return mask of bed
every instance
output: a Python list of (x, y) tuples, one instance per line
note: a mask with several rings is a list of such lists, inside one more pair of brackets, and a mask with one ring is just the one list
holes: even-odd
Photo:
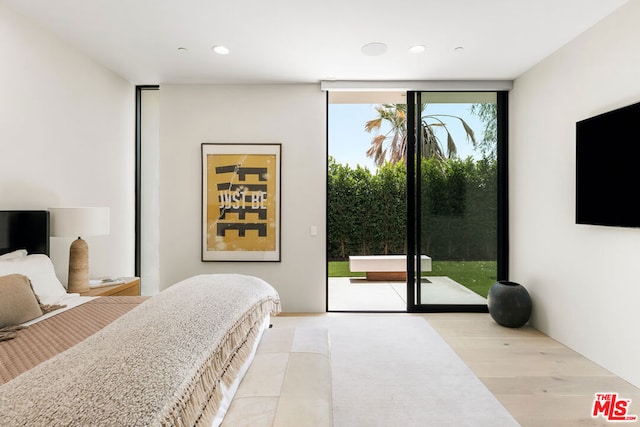
[(17, 305), (10, 302), (15, 293), (33, 297), (27, 304), (38, 316), (25, 321), (22, 308), (16, 318), (23, 321), (16, 325), (2, 325), (10, 337), (0, 343), (0, 425), (172, 425), (183, 426), (220, 424), (239, 383), (252, 361), (258, 344), (271, 316), (280, 311), (279, 297), (274, 288), (259, 278), (239, 274), (197, 275), (179, 282), (153, 297), (83, 297), (67, 293), (57, 279), (48, 255), (48, 212), (30, 210), (25, 217), (25, 211), (0, 211), (0, 291), (3, 320)]

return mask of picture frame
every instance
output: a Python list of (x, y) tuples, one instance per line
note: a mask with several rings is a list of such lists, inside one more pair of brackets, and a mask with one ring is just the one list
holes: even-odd
[(280, 262), (281, 244), (281, 199), (280, 195), (281, 181), (281, 143), (264, 144), (256, 143), (201, 143), (202, 174), (202, 261)]

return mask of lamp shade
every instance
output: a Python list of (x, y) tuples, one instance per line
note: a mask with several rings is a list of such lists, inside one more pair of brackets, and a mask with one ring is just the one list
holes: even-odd
[(105, 235), (109, 234), (109, 207), (71, 207), (69, 208), (49, 208), (51, 215), (51, 237), (71, 237), (92, 236)]

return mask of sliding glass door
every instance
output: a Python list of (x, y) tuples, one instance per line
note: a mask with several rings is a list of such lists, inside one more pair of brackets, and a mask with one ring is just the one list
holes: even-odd
[(491, 284), (507, 276), (506, 201), (506, 92), (407, 92), (407, 311), (486, 311), (486, 297)]

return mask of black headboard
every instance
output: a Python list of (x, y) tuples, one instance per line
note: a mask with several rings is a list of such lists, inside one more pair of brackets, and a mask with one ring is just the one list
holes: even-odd
[(22, 211), (14, 210), (8, 210), (6, 211), (0, 211), (0, 255), (6, 253), (19, 249), (26, 249), (29, 254), (44, 254), (49, 255), (49, 227), (50, 221), (49, 216), (49, 212), (45, 210), (26, 210)]

